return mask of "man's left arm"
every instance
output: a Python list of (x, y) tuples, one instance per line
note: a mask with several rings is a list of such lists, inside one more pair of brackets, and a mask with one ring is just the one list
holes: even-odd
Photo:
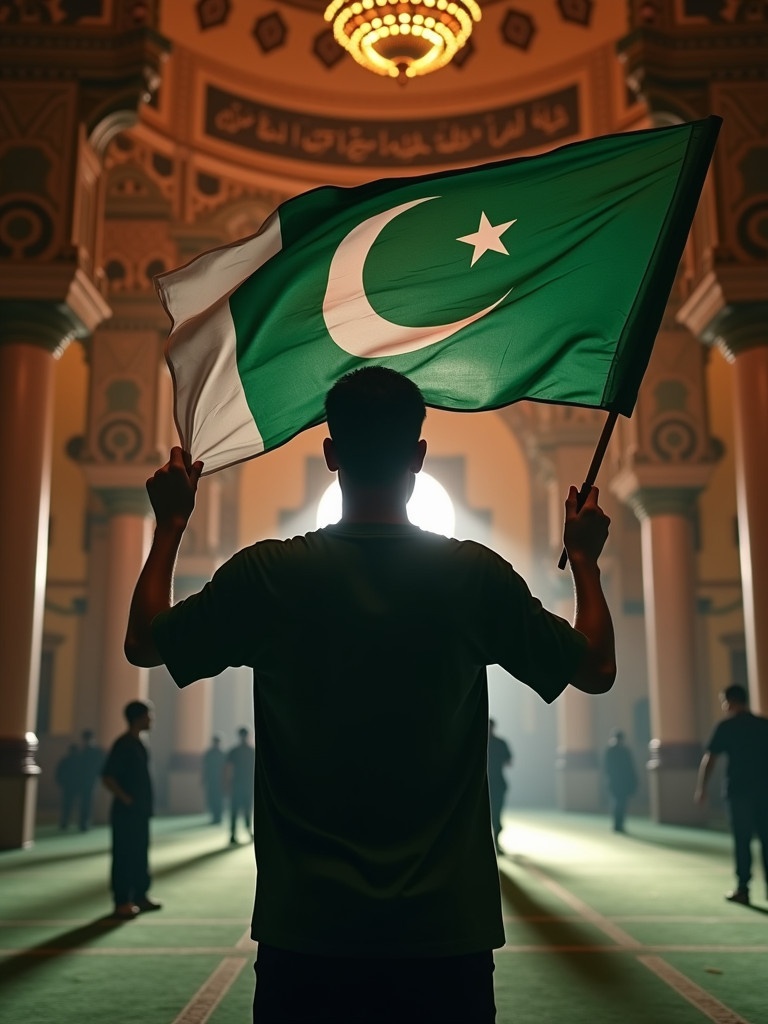
[(154, 618), (171, 607), (173, 602), (173, 578), (179, 547), (190, 516), (194, 508), (197, 485), (203, 466), (202, 462), (191, 463), (190, 457), (178, 446), (171, 449), (169, 461), (147, 481), (147, 491), (155, 514), (156, 524), (151, 547), (136, 584), (130, 608), (124, 648), (128, 661), (137, 666), (152, 667), (162, 664), (163, 660), (154, 643), (151, 626)]

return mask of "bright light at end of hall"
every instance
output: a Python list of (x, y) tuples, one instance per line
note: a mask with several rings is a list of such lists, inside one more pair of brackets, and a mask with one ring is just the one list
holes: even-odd
[[(407, 506), (408, 515), (411, 522), (422, 529), (447, 536), (453, 536), (455, 528), (455, 513), (453, 503), (445, 488), (429, 474), (422, 472), (416, 475), (416, 482), (413, 494)], [(336, 480), (326, 490), (319, 501), (316, 520), (318, 529), (336, 522), (341, 518), (342, 504), (341, 491)]]

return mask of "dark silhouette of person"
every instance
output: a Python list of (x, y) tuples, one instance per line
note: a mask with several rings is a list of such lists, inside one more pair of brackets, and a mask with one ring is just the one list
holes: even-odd
[(249, 839), (253, 839), (252, 822), (254, 793), (255, 749), (249, 742), (250, 730), (242, 726), (238, 731), (238, 744), (230, 749), (225, 759), (229, 770), (230, 819), (230, 843), (234, 845), (238, 844), (237, 831), (238, 818), (242, 817)]
[(79, 827), (81, 831), (86, 831), (90, 828), (92, 815), (93, 797), (97, 782), (100, 777), (104, 761), (104, 750), (94, 742), (94, 735), (92, 729), (84, 729), (81, 734), (81, 744), (79, 752)]
[(148, 893), (151, 882), (148, 857), (149, 847), (149, 824), (153, 811), (153, 789), (149, 769), (149, 752), (139, 736), (151, 728), (153, 707), (148, 701), (134, 700), (126, 705), (124, 713), (128, 726), (128, 730), (116, 739), (108, 754), (102, 770), (102, 781), (113, 797), (110, 815), (112, 838), (111, 886), (115, 905), (113, 916), (123, 920), (130, 920), (142, 912), (159, 910), (163, 904), (149, 898)]
[(58, 762), (55, 771), (55, 780), (60, 790), (60, 810), (59, 827), (63, 832), (68, 828), (71, 816), (80, 792), (80, 754), (77, 744), (71, 744), (67, 752)]
[(254, 1019), (259, 1024), (282, 1022), (460, 1021), (485, 1024), (495, 1021), (492, 950), (505, 944), (498, 870), (491, 829), (487, 765), (488, 723), (487, 664), (499, 664), (550, 703), (570, 684), (587, 693), (604, 693), (612, 687), (616, 671), (612, 621), (601, 587), (598, 561), (610, 524), (593, 487), (580, 510), (575, 486), (566, 500), (564, 539), (577, 594), (574, 625), (544, 609), (509, 563), (485, 546), (423, 531), (409, 522), (406, 507), (426, 454), (424, 397), (409, 379), (385, 367), (368, 365), (339, 379), (325, 397), (329, 436), (322, 442), (327, 467), (338, 474), (343, 497), (341, 522), (286, 541), (266, 540), (245, 548), (220, 567), (202, 591), (171, 607), (174, 565), (203, 467), (177, 446), (146, 485), (156, 518), (153, 544), (134, 590), (125, 642), (128, 661), (145, 666), (165, 664), (178, 686), (216, 675), (232, 664), (253, 668), (257, 761), (254, 820), (257, 884), (251, 935), (258, 941)]
[(625, 734), (621, 729), (615, 729), (603, 754), (603, 772), (611, 802), (613, 831), (621, 833), (626, 832), (625, 823), (628, 801), (637, 789), (637, 775), (633, 755), (625, 743)]
[(206, 805), (211, 815), (211, 824), (217, 825), (221, 823), (223, 815), (224, 795), (224, 775), (226, 758), (221, 746), (221, 737), (215, 734), (211, 741), (211, 746), (204, 752), (202, 762), (202, 782), (205, 793)]
[(488, 750), (488, 777), (492, 828), (496, 850), (501, 852), (499, 841), (502, 825), (501, 819), (507, 788), (507, 781), (503, 770), (513, 764), (513, 754), (507, 742), (495, 733), (496, 722), (492, 717), (489, 721)]
[(736, 888), (726, 894), (726, 899), (732, 902), (749, 905), (752, 873), (752, 841), (755, 836), (760, 841), (764, 878), (768, 894), (768, 718), (751, 713), (747, 689), (734, 683), (721, 692), (721, 703), (726, 715), (715, 727), (700, 763), (698, 781), (694, 799), (701, 804), (706, 798), (708, 785), (717, 759), (722, 755), (726, 755), (725, 797), (728, 805), (734, 852)]

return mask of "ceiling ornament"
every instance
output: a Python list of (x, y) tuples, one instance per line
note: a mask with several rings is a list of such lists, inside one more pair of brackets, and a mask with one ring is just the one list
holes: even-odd
[(374, 73), (395, 78), (401, 81), (438, 70), (448, 64), (469, 39), (475, 23), (481, 19), (481, 11), (476, 0), (332, 0), (325, 12), (324, 19), (332, 24), (335, 38), (361, 66)]

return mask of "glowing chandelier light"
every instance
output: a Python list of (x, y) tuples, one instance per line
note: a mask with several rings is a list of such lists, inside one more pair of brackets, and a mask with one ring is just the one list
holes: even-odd
[(325, 20), (332, 23), (335, 38), (361, 66), (377, 74), (399, 78), (403, 80), (432, 72), (448, 64), (472, 33), (474, 22), (481, 20), (481, 11), (476, 0), (332, 0), (325, 12)]

